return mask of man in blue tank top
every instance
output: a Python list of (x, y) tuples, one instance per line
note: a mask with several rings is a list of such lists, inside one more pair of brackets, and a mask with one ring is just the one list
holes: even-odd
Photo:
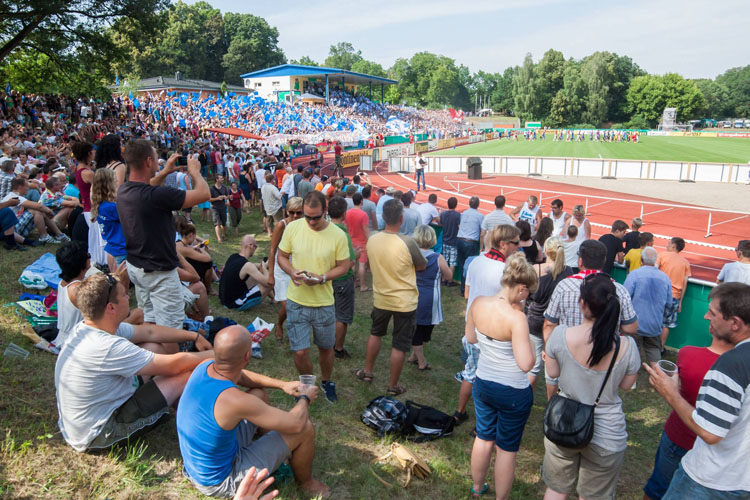
[[(197, 366), (185, 387), (177, 412), (177, 427), (180, 449), (184, 464), (184, 473), (202, 494), (218, 497), (232, 497), (251, 467), (272, 472), (288, 459), (299, 487), (311, 496), (320, 495), (325, 498), (330, 494), (329, 487), (312, 477), (315, 431), (308, 417), (308, 407), (318, 396), (318, 386), (303, 386), (297, 381), (286, 382), (261, 375), (244, 369), (251, 357), (251, 339), (247, 330), (239, 325), (234, 325), (221, 330), (215, 338), (215, 361), (208, 361)], [(298, 399), (296, 405), (288, 412), (270, 406), (265, 389), (280, 389)], [(247, 392), (240, 390), (238, 386), (248, 388)]]

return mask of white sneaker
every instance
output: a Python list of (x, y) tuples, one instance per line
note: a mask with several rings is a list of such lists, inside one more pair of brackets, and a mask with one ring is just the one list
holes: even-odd
[(39, 240), (38, 241), (44, 244), (51, 243), (58, 243), (60, 242), (53, 238), (48, 234), (47, 234), (37, 239)]
[(55, 237), (55, 240), (59, 243), (66, 243), (71, 241), (71, 240), (66, 234), (62, 233), (59, 236)]

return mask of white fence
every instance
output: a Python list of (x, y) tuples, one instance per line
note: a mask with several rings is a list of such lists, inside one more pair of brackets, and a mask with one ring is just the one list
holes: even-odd
[[(537, 175), (562, 175), (596, 177), (687, 181), (700, 182), (747, 182), (750, 178), (750, 164), (685, 162), (610, 159), (498, 156), (478, 156), (482, 161), (482, 169), (484, 173), (493, 174)], [(466, 172), (466, 157), (450, 156), (427, 156), (426, 172), (449, 173)], [(411, 157), (402, 155), (387, 157), (390, 171), (409, 171), (413, 169)]]

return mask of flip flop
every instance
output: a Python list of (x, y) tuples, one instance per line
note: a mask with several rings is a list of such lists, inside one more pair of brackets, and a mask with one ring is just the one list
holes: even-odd
[(473, 487), (473, 485), (470, 489), (472, 496), (475, 497), (484, 496), (482, 495), (486, 494), (489, 488), (488, 483), (484, 483), (482, 487), (479, 492), (475, 491)]
[(423, 367), (418, 367), (418, 370), (423, 371), (431, 370), (431, 367), (429, 363), (428, 363)]
[(387, 394), (395, 396), (405, 393), (407, 389), (402, 386), (398, 385), (393, 387), (388, 387), (387, 392)]

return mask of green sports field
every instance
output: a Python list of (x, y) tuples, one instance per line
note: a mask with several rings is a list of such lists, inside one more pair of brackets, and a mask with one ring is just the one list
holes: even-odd
[(554, 142), (549, 135), (545, 140), (527, 141), (520, 137), (518, 142), (506, 139), (495, 140), (484, 143), (478, 143), (439, 151), (429, 154), (447, 156), (527, 156), (550, 157), (600, 158), (675, 161), (731, 163), (746, 163), (750, 161), (750, 139), (746, 138), (676, 137), (648, 137), (642, 134), (639, 143), (615, 143), (595, 142), (587, 140), (583, 142)]

